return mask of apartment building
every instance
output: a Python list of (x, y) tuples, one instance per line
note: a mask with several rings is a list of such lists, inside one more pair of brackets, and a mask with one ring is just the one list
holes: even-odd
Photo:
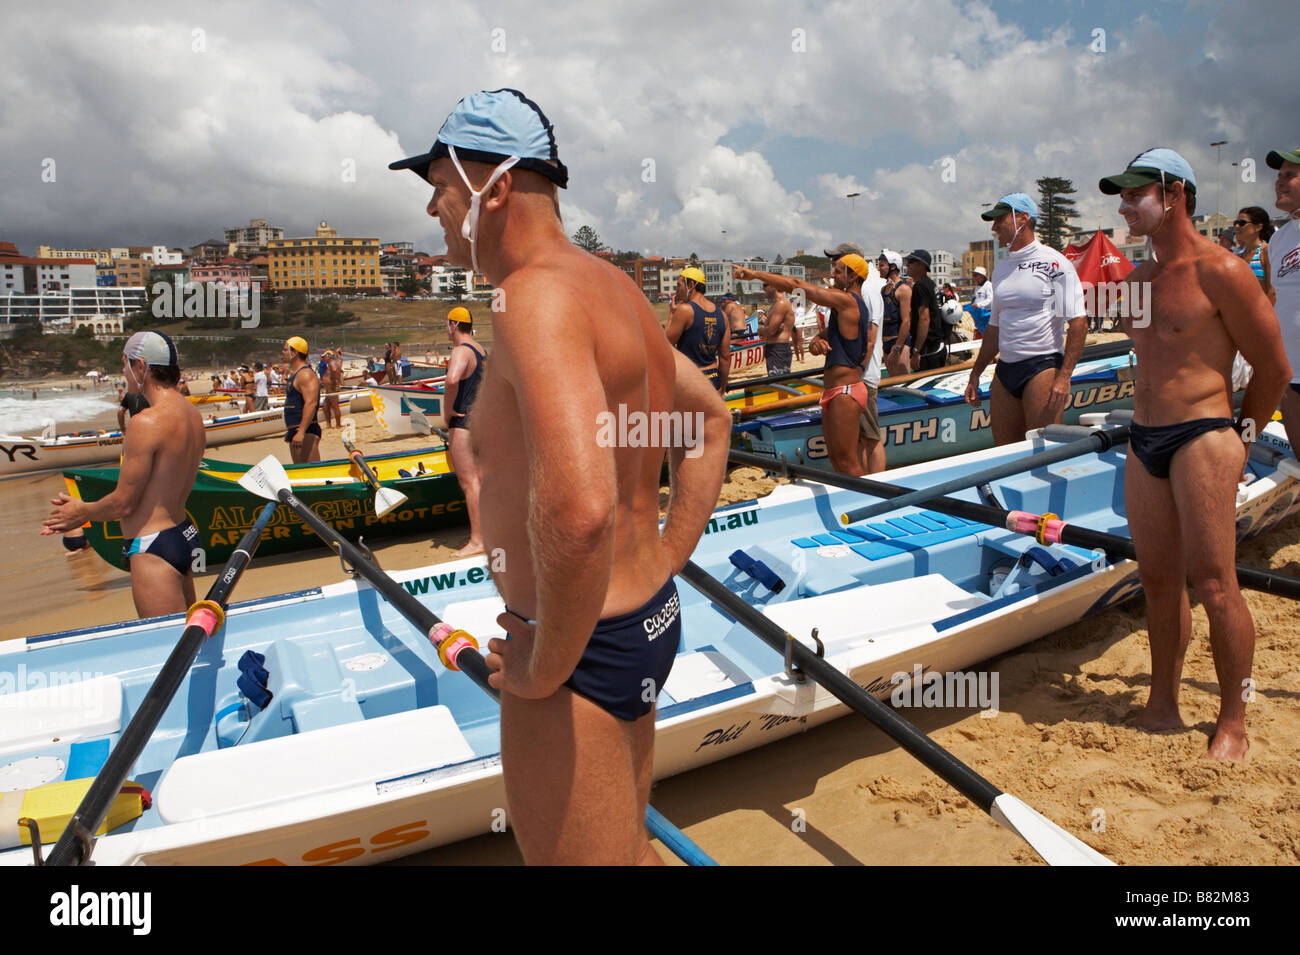
[(380, 240), (369, 237), (340, 237), (337, 231), (323, 220), (317, 227), (313, 237), (272, 239), (268, 244), (267, 255), (271, 283), (277, 290), (286, 291), (297, 289), (342, 292), (381, 292)]

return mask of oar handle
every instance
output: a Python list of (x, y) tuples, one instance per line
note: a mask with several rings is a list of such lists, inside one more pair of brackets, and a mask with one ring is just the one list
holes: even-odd
[(179, 640), (71, 819), (47, 860), (49, 865), (81, 865), (88, 860), (94, 837), (115, 798), (190, 669), (205, 640), (221, 628), (228, 599), (260, 542), (261, 536), (276, 508), (276, 502), (268, 502), (253, 525), (244, 535), (204, 599), (190, 608), (187, 614), (187, 625)]
[(907, 506), (916, 506), (956, 491), (1025, 472), (1043, 466), (1126, 443), (1129, 439), (1129, 427), (1121, 427), (1097, 430), (1080, 439), (1052, 448), (1046, 448), (1021, 458), (955, 478), (925, 488), (913, 489), (891, 485), (882, 485), (894, 489), (886, 501), (850, 510), (841, 516), (842, 522), (847, 525)]
[(377, 478), (361, 451), (354, 446), (349, 439), (344, 438), (343, 443), (351, 461), (356, 465), (366, 482), (374, 490), (379, 490), (379, 483)]

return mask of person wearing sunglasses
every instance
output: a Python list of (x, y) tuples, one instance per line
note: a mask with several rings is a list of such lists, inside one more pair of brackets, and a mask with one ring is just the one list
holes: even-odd
[(1275, 301), (1275, 294), (1270, 283), (1269, 274), (1268, 242), (1273, 234), (1274, 229), (1265, 210), (1257, 206), (1242, 208), (1233, 223), (1237, 246), (1241, 249), (1238, 253), (1250, 266), (1271, 304)]

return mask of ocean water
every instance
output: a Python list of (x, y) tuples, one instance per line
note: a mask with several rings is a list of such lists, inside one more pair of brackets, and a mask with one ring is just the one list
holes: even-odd
[(12, 392), (0, 392), (0, 433), (14, 435), (31, 436), (38, 435), (50, 421), (54, 423), (56, 433), (79, 430), (103, 419), (106, 414), (114, 413), (117, 407), (116, 392), (105, 389), (97, 394), (90, 392), (59, 392), (42, 395), (39, 391), (36, 399), (12, 397)]

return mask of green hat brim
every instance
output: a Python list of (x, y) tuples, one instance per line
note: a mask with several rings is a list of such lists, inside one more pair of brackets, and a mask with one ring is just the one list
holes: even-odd
[(1271, 168), (1276, 170), (1280, 169), (1283, 162), (1290, 162), (1300, 164), (1300, 147), (1296, 150), (1288, 151), (1273, 150), (1268, 153), (1266, 159), (1266, 164)]
[(1014, 211), (1011, 207), (1004, 203), (998, 203), (990, 209), (981, 214), (981, 218), (986, 221), (991, 221), (1001, 216)]

